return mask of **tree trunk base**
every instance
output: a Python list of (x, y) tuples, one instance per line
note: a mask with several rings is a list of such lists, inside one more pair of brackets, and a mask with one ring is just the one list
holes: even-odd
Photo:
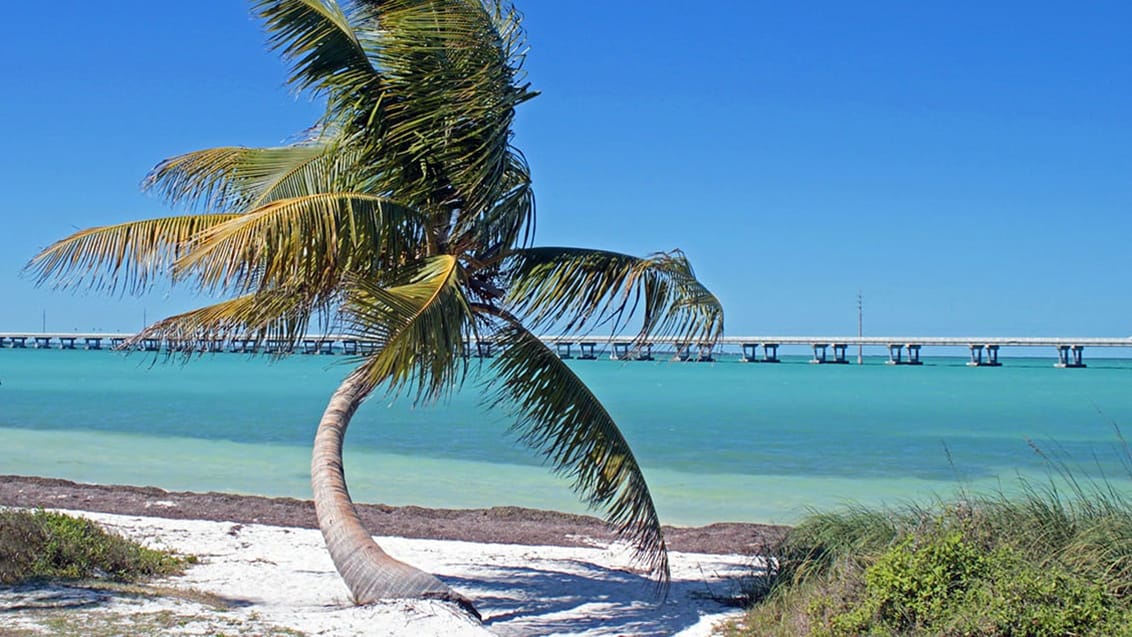
[(438, 599), (453, 602), (481, 621), (481, 616), (469, 599), (457, 593), (434, 576), (389, 556), (373, 539), (359, 519), (346, 485), (342, 459), (342, 445), (347, 427), (354, 413), (371, 389), (356, 372), (345, 379), (331, 398), (321, 420), (315, 437), (311, 468), (313, 497), (319, 525), (336, 568), (351, 592), (355, 603), (361, 605), (388, 599)]

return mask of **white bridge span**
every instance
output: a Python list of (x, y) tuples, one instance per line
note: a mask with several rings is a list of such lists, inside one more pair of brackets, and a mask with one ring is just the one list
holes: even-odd
[[(969, 350), (971, 366), (998, 366), (1000, 348), (1052, 348), (1057, 354), (1056, 366), (1069, 368), (1084, 367), (1083, 348), (1132, 348), (1132, 337), (1024, 337), (854, 336), (726, 336), (713, 343), (688, 341), (673, 337), (639, 340), (631, 336), (574, 336), (542, 336), (542, 340), (554, 348), (562, 358), (593, 359), (608, 353), (611, 358), (623, 360), (652, 360), (663, 352), (671, 358), (689, 361), (710, 361), (725, 347), (737, 348), (745, 362), (779, 363), (778, 348), (783, 345), (808, 346), (813, 350), (812, 364), (849, 364), (848, 348), (885, 348), (890, 365), (921, 365), (921, 347), (960, 347)], [(350, 336), (333, 334), (302, 338), (299, 343), (272, 339), (236, 339), (225, 341), (192, 342), (145, 339), (135, 345), (137, 349), (156, 352), (193, 350), (246, 353), (360, 354), (372, 350), (373, 342)], [(124, 333), (54, 333), (4, 332), (0, 334), (0, 348), (87, 349), (121, 348), (132, 335)], [(465, 344), (468, 356), (492, 357), (495, 345), (489, 338)]]

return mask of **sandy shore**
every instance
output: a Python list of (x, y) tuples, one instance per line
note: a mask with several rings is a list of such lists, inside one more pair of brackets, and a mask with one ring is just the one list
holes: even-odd
[[(716, 525), (694, 529), (670, 529), (673, 584), (666, 600), (655, 600), (649, 582), (631, 569), (629, 553), (593, 518), (517, 509), (446, 511), (378, 506), (364, 514), (417, 520), (406, 526), (420, 538), (374, 530), (379, 542), (391, 554), (435, 574), (474, 602), (484, 619), (478, 623), (456, 607), (442, 602), (398, 601), (362, 607), (353, 606), (324, 549), (320, 533), (305, 519), (308, 502), (216, 494), (176, 494), (154, 489), (106, 487), (10, 476), (0, 478), (0, 505), (72, 509), (145, 544), (198, 556), (201, 560), (183, 575), (154, 583), (142, 590), (78, 590), (56, 587), (3, 590), (0, 595), (0, 633), (57, 634), (59, 627), (81, 619), (82, 634), (443, 635), (709, 635), (714, 625), (739, 612), (726, 603), (761, 566), (753, 552), (781, 529), (756, 525)], [(140, 507), (141, 511), (91, 512), (112, 508)]]

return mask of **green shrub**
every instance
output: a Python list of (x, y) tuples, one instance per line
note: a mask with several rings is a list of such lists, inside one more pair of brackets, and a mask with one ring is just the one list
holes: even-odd
[[(1017, 494), (963, 495), (959, 502), (872, 509), (859, 506), (807, 516), (768, 556), (776, 568), (744, 618), (723, 630), (730, 637), (768, 636), (781, 637), (815, 636), (988, 637), (1132, 636), (1132, 496), (1126, 483), (1096, 477), (1032, 445), (1047, 460), (1051, 475), (1045, 484), (1022, 480)], [(1117, 429), (1130, 479), (1132, 475), (1132, 448)]]
[(773, 553), (779, 568), (768, 592), (727, 635), (759, 635), (847, 637), (858, 635), (1051, 637), (1065, 635), (1132, 635), (1132, 508), (1120, 501), (1079, 500), (1050, 493), (1030, 492), (1014, 499), (999, 496), (943, 505), (866, 511), (858, 507), (841, 512), (815, 514), (796, 526)]
[(47, 542), (47, 532), (43, 525), (29, 513), (15, 511), (0, 511), (0, 584), (11, 584), (24, 580), (32, 571), (33, 565), (37, 562), (41, 547)]
[(965, 541), (962, 532), (955, 530), (922, 539), (910, 534), (901, 542), (884, 553), (864, 573), (866, 585), (864, 599), (852, 610), (834, 617), (832, 623), (836, 635), (856, 635), (875, 624), (898, 631), (905, 631), (916, 626), (936, 624), (966, 591), (970, 583), (985, 572), (987, 557), (980, 549)]
[(910, 535), (882, 555), (865, 572), (865, 595), (853, 609), (833, 616), (828, 623), (828, 634), (840, 637), (869, 634), (978, 635), (1024, 635), (1032, 637), (1057, 637), (1065, 635), (1112, 634), (1109, 627), (1119, 621), (1119, 607), (1103, 586), (1088, 581), (1061, 568), (1036, 567), (1015, 550), (1004, 546), (989, 552), (967, 540), (961, 530), (944, 530), (922, 537)]
[(132, 581), (146, 577), (178, 573), (193, 559), (149, 549), (104, 530), (89, 520), (41, 510), (32, 511), (0, 510), (0, 583), (9, 585), (37, 579), (70, 579), (105, 578), (121, 581)]
[(949, 616), (941, 618), (937, 625), (941, 634), (982, 635), (1025, 635), (1035, 637), (1059, 637), (1067, 635), (1127, 635), (1129, 626), (1118, 600), (1108, 593), (1103, 586), (1059, 566), (1037, 567), (1012, 549), (998, 549), (989, 557), (979, 580), (971, 583), (966, 595), (957, 600)]

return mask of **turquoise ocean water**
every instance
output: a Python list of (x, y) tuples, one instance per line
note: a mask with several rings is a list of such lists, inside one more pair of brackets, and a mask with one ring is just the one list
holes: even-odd
[[(861, 366), (810, 365), (801, 357), (778, 364), (571, 361), (572, 367), (587, 381), (617, 419), (643, 465), (664, 523), (701, 524), (717, 521), (793, 522), (808, 510), (851, 502), (892, 503), (954, 494), (958, 490), (1015, 490), (1020, 476), (1042, 481), (1048, 470), (1028, 441), (1092, 474), (1104, 474), (1120, 488), (1132, 489), (1114, 423), (1132, 433), (1132, 361), (1088, 359), (1088, 369), (1054, 369), (1051, 358), (1005, 359), (1001, 368), (968, 368), (960, 358), (929, 358), (923, 367), (887, 366), (878, 357)], [(89, 482), (152, 485), (174, 490), (219, 491), (309, 497), (308, 453), (315, 426), (331, 392), (348, 370), (341, 357), (299, 356), (274, 362), (231, 354), (211, 355), (183, 364), (152, 364), (152, 358), (111, 352), (2, 349), (0, 361), (0, 474), (42, 475)], [(464, 390), (442, 405), (414, 408), (410, 401), (373, 396), (355, 416), (346, 443), (346, 469), (352, 495), (358, 501), (445, 507), (511, 505), (584, 512), (564, 480), (555, 477), (509, 433), (505, 415), (483, 409), (478, 384), (471, 378)]]

